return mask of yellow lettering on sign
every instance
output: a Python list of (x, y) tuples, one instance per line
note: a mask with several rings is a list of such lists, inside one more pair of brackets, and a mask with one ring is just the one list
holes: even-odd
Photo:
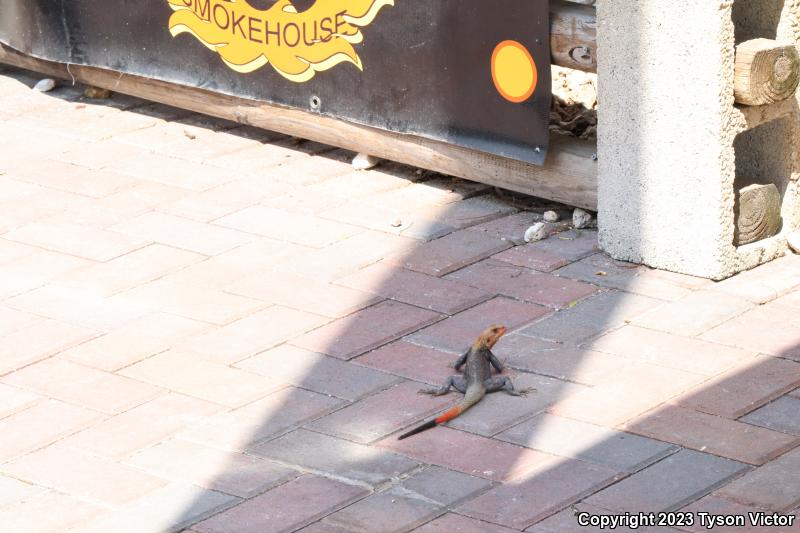
[(294, 82), (309, 81), (317, 72), (327, 70), (342, 62), (350, 62), (363, 71), (361, 60), (353, 46), (363, 41), (361, 28), (370, 24), (385, 5), (394, 6), (394, 0), (318, 0), (306, 11), (299, 14), (289, 0), (279, 0), (267, 10), (258, 10), (249, 5), (246, 0), (167, 0), (174, 12), (169, 21), (169, 28), (173, 37), (183, 33), (191, 34), (207, 47), (220, 55), (225, 64), (237, 72), (249, 73), (269, 64), (284, 77)]

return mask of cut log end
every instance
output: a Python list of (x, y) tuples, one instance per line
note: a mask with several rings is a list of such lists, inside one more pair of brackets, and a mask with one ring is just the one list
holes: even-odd
[(735, 70), (734, 91), (736, 102), (745, 105), (762, 105), (774, 103), (788, 98), (794, 94), (800, 81), (800, 56), (794, 45), (783, 45), (773, 40), (765, 39), (754, 39), (741, 43), (737, 48), (735, 62)]
[(781, 207), (780, 193), (774, 184), (755, 184), (743, 188), (738, 192), (735, 207), (735, 220), (734, 245), (738, 246), (751, 243), (771, 237), (777, 234), (780, 229), (781, 221), (780, 211)]

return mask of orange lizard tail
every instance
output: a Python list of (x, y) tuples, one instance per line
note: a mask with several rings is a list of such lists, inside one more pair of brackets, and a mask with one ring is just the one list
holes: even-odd
[(438, 417), (427, 422), (421, 425), (398, 437), (398, 440), (402, 440), (406, 438), (451, 420), (458, 416), (462, 411), (460, 404), (452, 408)]
[(429, 421), (414, 429), (398, 437), (398, 441), (406, 438), (449, 421), (455, 418), (461, 414), (481, 400), (485, 394), (485, 389), (481, 388), (468, 389), (467, 392), (461, 402), (436, 418)]

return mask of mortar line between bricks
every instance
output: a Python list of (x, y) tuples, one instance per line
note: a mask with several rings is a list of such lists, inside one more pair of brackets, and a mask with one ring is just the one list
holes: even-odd
[[(0, 461), (0, 465), (4, 465), (10, 462), (35, 453), (75, 435), (93, 426), (93, 425), (101, 423), (113, 417), (113, 415), (108, 415), (106, 414), (87, 407), (82, 407), (82, 409), (94, 412), (103, 416), (106, 417), (101, 420), (92, 422), (82, 426), (77, 429), (71, 430), (66, 433), (55, 438), (40, 446), (29, 449), (23, 453), (15, 455)], [(31, 406), (16, 413), (24, 412), (33, 407), (33, 405)], [(69, 403), (47, 397), (53, 401), (58, 401), (66, 404)], [(73, 406), (75, 404), (67, 404)], [(4, 473), (3, 475), (8, 475)]]
[[(54, 358), (59, 354), (83, 343), (84, 341), (79, 342), (62, 348), (61, 347), (48, 355), (14, 368), (6, 372), (0, 372), (0, 379), (11, 374), (29, 367), (41, 362)], [(93, 340), (102, 336), (102, 334), (98, 334), (85, 341), (86, 342)], [(41, 317), (43, 318), (63, 323), (62, 321), (53, 319), (48, 317)]]
[[(65, 255), (86, 261), (91, 261), (97, 264), (103, 264), (128, 254), (128, 253), (140, 250), (155, 243), (154, 241), (147, 241), (130, 249), (122, 254), (115, 256), (105, 260), (99, 260), (74, 254), (69, 252), (43, 247), (20, 240), (16, 240), (8, 237), (8, 233), (27, 226), (38, 223), (40, 221), (48, 218), (53, 215), (48, 215), (33, 221), (29, 222), (0, 234), (4, 239), (9, 241), (39, 248), (44, 251)], [(100, 231), (105, 231), (125, 237), (133, 237), (124, 233), (104, 228)], [(74, 225), (90, 228), (93, 226), (78, 224)], [(49, 284), (50, 280), (42, 284), (44, 285)], [(25, 291), (22, 293), (30, 291)]]

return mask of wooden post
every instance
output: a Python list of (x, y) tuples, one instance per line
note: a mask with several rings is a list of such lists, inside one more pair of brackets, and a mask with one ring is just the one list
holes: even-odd
[(784, 100), (794, 94), (800, 80), (800, 56), (794, 45), (783, 45), (773, 40), (765, 39), (753, 39), (742, 43), (737, 47), (735, 61), (734, 95), (737, 103), (748, 105), (764, 105)]
[(735, 209), (735, 222), (734, 245), (738, 246), (751, 243), (774, 236), (780, 230), (781, 216), (781, 198), (777, 187), (773, 184), (755, 184), (742, 188), (737, 195)]
[(596, 9), (592, 6), (573, 3), (560, 0), (553, 0), (550, 7), (551, 25), (551, 48), (552, 64), (590, 72), (597, 72), (596, 41)]

